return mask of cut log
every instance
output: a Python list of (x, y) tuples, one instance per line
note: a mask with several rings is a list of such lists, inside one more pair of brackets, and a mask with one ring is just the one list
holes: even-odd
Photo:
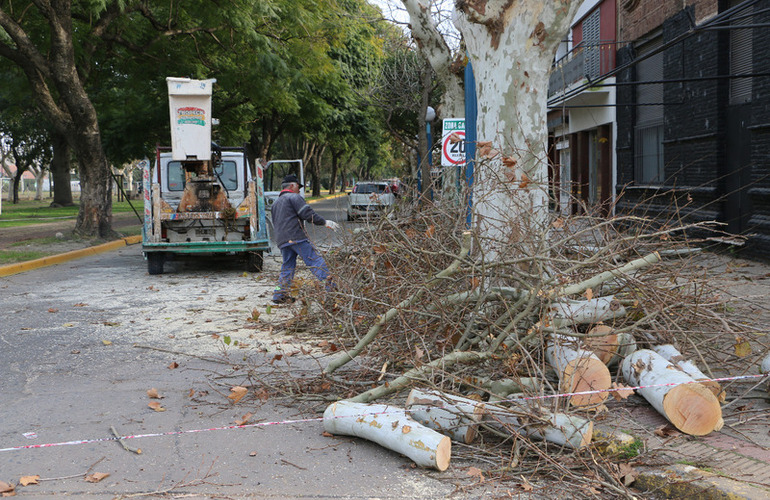
[(538, 379), (533, 377), (524, 377), (516, 379), (510, 379), (490, 380), (483, 383), (482, 386), (490, 392), (489, 402), (497, 402), (511, 394), (526, 392), (539, 392), (543, 383)]
[(600, 297), (589, 300), (569, 300), (554, 302), (551, 306), (551, 316), (553, 325), (557, 328), (577, 324), (597, 323), (624, 316), (626, 311), (622, 304), (611, 296), (606, 297)]
[(339, 401), (332, 404), (325, 410), (323, 418), (324, 430), (332, 434), (353, 436), (366, 439), (406, 456), (422, 467), (431, 467), (443, 472), (448, 468), (451, 456), (451, 442), (450, 438), (422, 425), (408, 416), (404, 409), (385, 405), (356, 403), (348, 401)]
[(616, 333), (613, 328), (607, 325), (596, 325), (587, 332), (588, 336), (583, 339), (583, 346), (587, 349), (592, 351), (603, 363), (609, 367), (615, 366), (627, 356), (636, 350), (636, 342), (632, 334), (625, 332)]
[(761, 362), (760, 365), (760, 373), (763, 374), (770, 374), (770, 353), (768, 353)]
[(711, 380), (707, 375), (700, 371), (695, 363), (685, 358), (673, 345), (667, 344), (652, 347), (653, 352), (654, 351), (689, 375), (708, 389), (715, 395), (720, 403), (725, 401), (726, 396), (719, 383)]
[(637, 390), (652, 406), (682, 432), (693, 435), (705, 435), (720, 428), (723, 424), (721, 408), (719, 402), (712, 392), (699, 384), (689, 375), (657, 353), (647, 348), (631, 354), (620, 365), (624, 377), (629, 384), (635, 386), (656, 386), (654, 387), (643, 387)]
[(468, 444), (474, 440), (477, 434), (477, 425), (481, 421), (484, 410), (484, 403), (465, 398), (450, 395), (435, 391), (424, 391), (417, 389), (412, 389), (409, 394), (405, 406), (408, 414), (414, 419), (424, 425), (441, 433), (449, 436), (452, 440)]
[[(559, 386), (561, 391), (567, 393), (576, 393), (590, 391), (605, 390), (611, 388), (611, 376), (607, 367), (594, 353), (579, 346), (576, 340), (563, 336), (553, 335), (551, 341), (546, 349), (546, 359), (556, 371), (560, 381)], [(578, 406), (584, 406), (602, 403), (608, 396), (609, 392), (598, 392), (590, 394), (577, 394), (570, 397), (571, 404)]]
[(515, 432), (534, 439), (542, 440), (560, 445), (578, 449), (588, 446), (591, 442), (593, 434), (593, 423), (589, 420), (578, 416), (561, 413), (552, 413), (541, 408), (532, 408), (520, 403), (513, 403), (510, 408), (496, 405), (487, 405), (485, 409), (485, 422), (494, 427), (507, 432)]

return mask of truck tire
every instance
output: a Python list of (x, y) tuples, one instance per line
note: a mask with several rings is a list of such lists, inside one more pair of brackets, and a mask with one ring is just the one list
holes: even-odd
[(158, 275), (163, 274), (164, 258), (164, 254), (161, 252), (147, 252), (147, 257), (148, 273), (151, 275)]
[(251, 252), (247, 252), (247, 256), (246, 263), (247, 261), (247, 266), (246, 270), (249, 272), (261, 272), (263, 268), (263, 251), (253, 251)]

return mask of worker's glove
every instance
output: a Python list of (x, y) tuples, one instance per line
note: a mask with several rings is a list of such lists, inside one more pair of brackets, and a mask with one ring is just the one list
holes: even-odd
[(339, 224), (334, 221), (330, 220), (327, 220), (325, 224), (326, 227), (334, 231), (337, 231), (339, 227)]

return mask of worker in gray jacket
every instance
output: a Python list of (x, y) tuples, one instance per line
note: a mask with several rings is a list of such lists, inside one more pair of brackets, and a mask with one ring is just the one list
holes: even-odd
[(304, 220), (316, 225), (325, 226), (335, 231), (340, 227), (335, 221), (327, 220), (322, 217), (313, 210), (299, 193), (302, 185), (296, 175), (290, 174), (283, 179), (281, 192), (271, 208), (275, 242), (282, 253), (282, 265), (277, 285), (272, 298), (273, 302), (279, 304), (293, 301), (289, 291), (296, 269), (296, 260), (299, 255), (317, 279), (326, 285), (327, 290), (332, 287), (328, 268), (323, 258), (316, 250), (310, 241), (304, 227)]

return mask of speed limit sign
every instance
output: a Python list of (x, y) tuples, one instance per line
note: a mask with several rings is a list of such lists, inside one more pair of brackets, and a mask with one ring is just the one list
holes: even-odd
[(464, 118), (443, 119), (442, 148), (442, 156), (441, 166), (455, 166), (464, 164), (466, 160), (465, 151), (465, 122)]

